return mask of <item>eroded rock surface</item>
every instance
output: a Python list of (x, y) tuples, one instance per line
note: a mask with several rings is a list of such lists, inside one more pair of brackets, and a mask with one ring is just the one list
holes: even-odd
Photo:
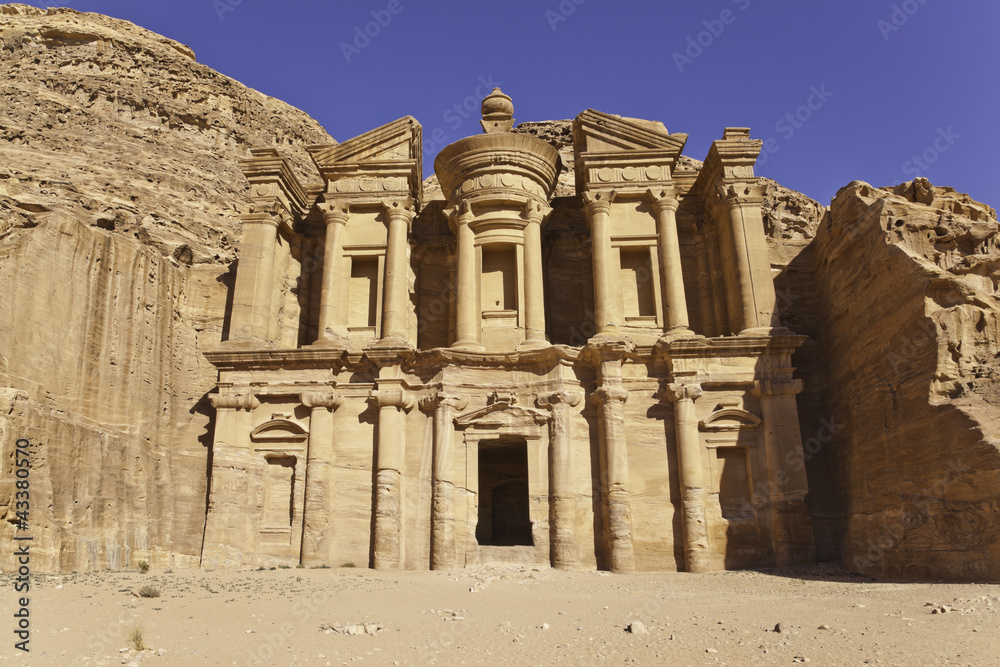
[[(197, 565), (204, 523), (210, 414), (203, 397), (214, 385), (217, 374), (201, 353), (222, 341), (231, 265), (238, 255), (241, 211), (248, 207), (248, 187), (238, 165), (250, 146), (280, 146), (304, 181), (317, 180), (303, 146), (332, 139), (306, 114), (199, 65), (189, 48), (124, 21), (65, 9), (41, 10), (23, 5), (0, 6), (0, 294), (0, 428), (5, 439), (30, 437), (37, 453), (31, 479), (32, 563), (37, 571), (127, 567), (138, 561)], [(9, 541), (14, 531), (9, 488), (0, 491), (0, 539)], [(0, 567), (9, 568), (13, 551), (6, 549)]]
[(826, 327), (818, 339), (825, 358), (827, 419), (840, 427), (823, 448), (832, 450), (829, 473), (839, 480), (837, 493), (844, 503), (846, 536), (843, 555), (845, 563), (864, 573), (906, 578), (996, 579), (1000, 574), (1000, 536), (996, 529), (1000, 513), (1000, 413), (997, 409), (1000, 348), (998, 330), (998, 227), (994, 210), (948, 188), (936, 188), (923, 178), (891, 189), (879, 189), (857, 181), (840, 190), (816, 239), (816, 272)]

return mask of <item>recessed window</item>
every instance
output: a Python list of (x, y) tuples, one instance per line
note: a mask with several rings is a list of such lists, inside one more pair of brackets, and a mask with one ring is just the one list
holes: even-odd
[(621, 281), (624, 311), (624, 317), (629, 318), (643, 318), (656, 316), (655, 303), (654, 278), (651, 266), (650, 249), (643, 247), (638, 248), (620, 248)]
[(482, 307), (483, 311), (512, 310), (517, 310), (517, 269), (516, 251), (514, 245), (492, 245), (482, 247)]
[(348, 327), (376, 327), (377, 318), (378, 257), (352, 257), (351, 262), (351, 277), (349, 290), (349, 306)]

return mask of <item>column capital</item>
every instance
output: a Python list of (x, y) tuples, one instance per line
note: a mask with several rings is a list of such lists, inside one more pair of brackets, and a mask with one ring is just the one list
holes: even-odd
[(525, 204), (522, 212), (522, 216), (529, 224), (533, 223), (541, 225), (553, 210), (550, 206), (544, 205), (534, 200), (528, 200)]
[(646, 190), (646, 194), (654, 209), (658, 214), (664, 211), (670, 211), (676, 213), (679, 207), (676, 189), (672, 187), (659, 187)]
[(765, 396), (796, 395), (800, 393), (804, 390), (804, 382), (800, 379), (771, 377), (755, 380), (752, 392), (756, 397)]
[(439, 390), (438, 392), (425, 396), (419, 400), (420, 408), (425, 411), (430, 412), (437, 410), (440, 406), (457, 410), (463, 410), (468, 404), (468, 397), (460, 394), (453, 394)]
[(385, 211), (388, 219), (391, 221), (395, 219), (403, 219), (409, 226), (416, 214), (414, 201), (410, 199), (402, 200), (383, 200), (381, 204)]
[(595, 402), (602, 406), (606, 404), (610, 401), (616, 401), (623, 404), (628, 400), (629, 392), (622, 387), (614, 385), (603, 385), (594, 391), (593, 395)]
[(328, 227), (332, 224), (337, 224), (346, 225), (349, 218), (349, 204), (340, 202), (326, 202), (316, 205), (322, 213), (325, 225)]
[(588, 216), (597, 213), (609, 213), (611, 203), (615, 198), (617, 193), (613, 190), (603, 191), (596, 191), (588, 190), (583, 192), (581, 196), (584, 202), (584, 207), (585, 211)]
[(231, 409), (229, 410), (244, 410), (249, 411), (255, 409), (260, 406), (260, 401), (252, 394), (211, 394), (208, 399), (217, 410)]
[(536, 402), (539, 407), (554, 410), (557, 406), (564, 405), (570, 407), (574, 407), (580, 403), (583, 397), (581, 393), (567, 390), (559, 390), (538, 395)]
[(282, 217), (280, 209), (274, 212), (267, 210), (261, 210), (252, 205), (250, 213), (241, 215), (241, 220), (244, 225), (252, 225), (254, 224), (266, 226), (270, 226), (276, 229), (279, 227), (282, 221)]
[(373, 401), (380, 407), (393, 407), (408, 412), (414, 407), (415, 400), (411, 393), (401, 388), (396, 389), (372, 389), (368, 399)]
[(754, 205), (758, 206), (762, 204), (767, 185), (757, 182), (743, 182), (731, 183), (719, 182), (716, 187), (716, 191), (723, 204), (731, 210), (738, 207)]
[(299, 395), (301, 403), (306, 407), (311, 409), (324, 408), (331, 412), (336, 410), (343, 403), (343, 399), (335, 392), (305, 392)]
[(671, 383), (666, 386), (661, 393), (661, 400), (665, 399), (671, 403), (675, 403), (686, 400), (695, 401), (702, 396), (704, 392), (702, 388), (699, 384), (678, 383)]
[(473, 212), (471, 202), (464, 200), (459, 202), (454, 206), (444, 209), (443, 212), (453, 226), (453, 229), (458, 226), (467, 225), (474, 221), (475, 217)]

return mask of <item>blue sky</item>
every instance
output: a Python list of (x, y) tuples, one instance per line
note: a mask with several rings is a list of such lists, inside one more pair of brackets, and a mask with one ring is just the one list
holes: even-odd
[(425, 141), (441, 140), (426, 153), (431, 157), (446, 144), (479, 131), (478, 110), (466, 111), (490, 83), (513, 97), (518, 122), (574, 117), (585, 108), (662, 121), (670, 131), (690, 134), (685, 154), (701, 160), (726, 126), (750, 126), (753, 137), (768, 140), (756, 172), (828, 204), (838, 189), (856, 178), (883, 187), (924, 175), (937, 185), (949, 185), (995, 207), (1000, 206), (1000, 48), (1000, 3), (993, 0), (849, 0), (837, 2), (730, 0), (698, 2), (613, 2), (609, 0), (510, 0), (504, 2), (405, 0), (360, 0), (347, 2), (239, 0), (70, 0), (62, 5), (126, 19), (192, 46), (201, 63), (308, 112), (341, 141), (407, 114), (423, 124)]

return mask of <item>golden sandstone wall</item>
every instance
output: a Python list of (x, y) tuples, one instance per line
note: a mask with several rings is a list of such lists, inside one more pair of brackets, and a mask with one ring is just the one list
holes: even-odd
[[(4, 482), (0, 487), (0, 536), (7, 544), (14, 533), (10, 459), (15, 438), (29, 438), (37, 447), (30, 492), (35, 571), (122, 568), (144, 559), (152, 563), (198, 566), (206, 505), (211, 409), (204, 395), (215, 387), (216, 372), (201, 353), (221, 342), (240, 233), (239, 215), (249, 203), (238, 161), (250, 145), (280, 145), (304, 177), (312, 166), (301, 146), (330, 138), (305, 114), (199, 65), (188, 48), (128, 23), (98, 15), (6, 5), (0, 11), (0, 266), (0, 428), (3, 432)], [(0, 566), (9, 568), (13, 551), (5, 548)]]
[[(240, 215), (250, 212), (249, 186), (238, 164), (251, 147), (278, 147), (303, 184), (320, 181), (304, 147), (333, 141), (309, 116), (200, 66), (186, 47), (122, 21), (90, 14), (0, 6), (0, 46), (4, 110), (0, 123), (0, 419), (0, 541), (14, 535), (11, 474), (15, 438), (28, 437), (38, 448), (31, 477), (35, 571), (125, 568), (140, 561), (198, 567), (202, 553), (215, 422), (208, 396), (215, 388), (218, 370), (203, 355), (226, 339), (242, 233)], [(1000, 455), (997, 450), (998, 256), (994, 210), (919, 180), (888, 191), (854, 182), (839, 193), (830, 209), (772, 183), (765, 183), (763, 217), (782, 325), (809, 337), (792, 359), (806, 388), (797, 398), (817, 556), (862, 572), (897, 578), (1000, 579)], [(629, 468), (633, 471), (633, 539), (637, 570), (684, 567), (673, 407), (653, 398), (660, 385), (643, 365), (624, 365)], [(367, 400), (372, 378), (360, 375), (339, 390), (344, 403), (328, 416), (337, 435), (335, 525), (302, 526), (308, 535), (324, 532), (339, 560), (367, 566), (372, 558), (374, 454), (379, 409)], [(546, 312), (550, 342), (579, 348), (595, 333), (589, 233), (569, 169), (560, 174), (543, 240), (546, 291), (561, 295), (560, 308)], [(453, 341), (450, 275), (456, 240), (442, 214), (445, 200), (433, 176), (424, 185), (424, 210), (411, 231), (412, 331), (420, 350), (446, 346)], [(402, 565), (425, 569), (430, 558), (434, 406), (414, 405), (406, 413)], [(595, 411), (580, 405), (570, 420), (572, 475), (565, 481), (577, 537), (576, 566), (609, 567), (602, 529)], [(319, 273), (290, 259), (320, 253), (308, 245), (279, 252), (274, 301), (284, 304), (268, 335), (286, 348), (315, 341), (316, 327), (297, 317), (320, 301)], [(702, 209), (682, 205), (677, 214), (691, 321), (712, 321), (710, 291), (696, 237), (683, 233), (701, 222)], [(573, 165), (571, 122), (523, 124), (517, 128), (557, 147), (564, 165)], [(215, 479), (225, 492), (217, 502), (266, 506), (266, 482)], [(483, 368), (451, 382), (477, 381), (484, 388), (465, 397), (472, 410), (491, 401), (490, 383), (507, 381), (504, 373)], [(475, 531), (470, 494), (456, 488), (460, 541)], [(304, 422), (310, 416), (299, 398), (266, 403), (266, 411)], [(703, 164), (682, 156), (674, 177), (690, 188)], [(754, 562), (754, 553), (734, 553), (729, 567)], [(560, 371), (539, 367), (531, 373), (552, 380)], [(519, 405), (535, 408), (533, 393), (527, 392)], [(305, 292), (291, 289), (304, 273)], [(13, 565), (5, 550), (0, 567)], [(701, 420), (713, 407), (700, 405)]]

